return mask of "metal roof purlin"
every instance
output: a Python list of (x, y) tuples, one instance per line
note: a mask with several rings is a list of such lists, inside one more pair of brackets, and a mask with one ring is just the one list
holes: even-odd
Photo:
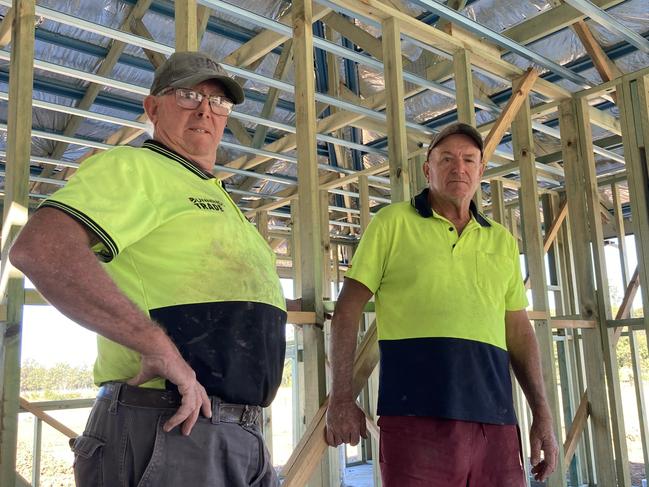
[(620, 35), (630, 44), (642, 51), (649, 54), (649, 42), (644, 37), (630, 29), (606, 12), (587, 0), (565, 0), (565, 2), (581, 12), (587, 15), (593, 20), (608, 30), (616, 33)]
[[(111, 123), (122, 126), (126, 126), (141, 130), (146, 130), (148, 126), (142, 123), (126, 119), (75, 108), (67, 105), (63, 105), (46, 102), (41, 100), (33, 99), (31, 104), (36, 107), (96, 120)], [(317, 139), (322, 142), (332, 143), (383, 157), (387, 157), (386, 151), (351, 142), (331, 136), (321, 134), (317, 134)], [(267, 126), (291, 133), (296, 133), (295, 127), (290, 125), (235, 111), (230, 114), (233, 118)], [(74, 70), (71, 70), (66, 72), (74, 77), (78, 74), (79, 80), (88, 73)], [(8, 100), (8, 94), (4, 92), (0, 92), (0, 100)], [(46, 69), (48, 65), (44, 64), (34, 65), (38, 67)], [(2, 53), (5, 51), (0, 50), (0, 59), (3, 59)]]
[[(52, 140), (61, 141), (69, 144), (103, 150), (107, 150), (116, 147), (113, 145), (82, 138), (66, 136), (52, 132), (32, 129), (32, 136)], [(259, 155), (296, 164), (298, 160), (291, 156), (223, 141), (222, 140), (221, 145), (226, 148), (231, 148), (255, 155)], [(244, 175), (251, 177), (270, 180), (284, 184), (294, 185), (295, 183), (291, 178), (262, 173), (257, 173), (253, 171), (230, 168), (225, 166), (217, 165), (214, 167), (222, 172)], [(33, 161), (51, 165), (59, 165), (78, 168), (78, 164), (68, 162), (49, 158), (37, 158), (31, 157)], [(318, 168), (324, 170), (347, 175), (356, 173), (356, 171), (323, 164), (318, 164)], [(369, 180), (379, 184), (385, 184), (388, 179), (375, 176), (370, 176)], [(0, 122), (0, 131), (7, 132), (7, 125)]]
[[(146, 124), (126, 119), (80, 109), (66, 105), (62, 105), (36, 99), (32, 99), (32, 106), (58, 112), (86, 118), (104, 122), (112, 123), (121, 126), (126, 126), (142, 130), (145, 130), (149, 128)], [(8, 101), (9, 96), (8, 93), (0, 91), (0, 100)]]
[[(36, 5), (36, 15), (67, 25), (68, 25), (123, 42), (165, 54), (170, 55), (175, 51), (174, 47), (155, 42), (138, 36), (104, 26), (45, 7)], [(0, 5), (11, 7), (13, 3), (9, 0), (0, 0)]]
[[(281, 23), (256, 14), (245, 9), (220, 0), (200, 0), (200, 3), (215, 9), (219, 9), (245, 20), (252, 20), (264, 27), (284, 35), (291, 36), (293, 31), (287, 26)], [(384, 66), (382, 62), (366, 54), (359, 53), (353, 50), (314, 35), (313, 42), (315, 47), (339, 56), (356, 62), (376, 69), (382, 72), (384, 70)], [(404, 71), (403, 76), (404, 80), (426, 88), (433, 92), (455, 99), (455, 90), (438, 83)], [(477, 107), (488, 110), (492, 110), (493, 106), (477, 98), (475, 101)]]
[(484, 37), (492, 42), (513, 52), (551, 71), (556, 73), (578, 85), (586, 87), (593, 86), (590, 81), (555, 62), (508, 38), (464, 16), (458, 12), (432, 0), (413, 0), (415, 3), (436, 13), (440, 16), (470, 31), (479, 36)]
[[(46, 109), (97, 120), (123, 126), (127, 126), (145, 131), (148, 127), (148, 125), (126, 119), (111, 116), (85, 110), (81, 110), (70, 106), (56, 104), (35, 99), (32, 102), (33, 106)], [(336, 144), (368, 153), (372, 153), (382, 157), (387, 157), (387, 153), (382, 150), (358, 144), (334, 137), (322, 134), (317, 134), (317, 139), (323, 142)], [(291, 133), (296, 133), (295, 127), (290, 125), (235, 111), (230, 115), (237, 119), (264, 125)], [(85, 79), (87, 73), (67, 68), (66, 74), (79, 79)], [(41, 61), (35, 61), (35, 66), (45, 70), (52, 64)], [(8, 94), (4, 92), (0, 92), (0, 100), (8, 100)], [(3, 59), (3, 55), (6, 51), (0, 50), (0, 59)], [(108, 78), (97, 77), (97, 79), (104, 79), (109, 80)], [(135, 87), (135, 85), (128, 85)]]
[[(174, 52), (174, 48), (166, 45), (83, 20), (43, 7), (37, 7), (37, 14), (65, 24), (80, 28), (143, 48), (169, 55)], [(295, 88), (291, 84), (261, 75), (248, 70), (222, 63), (223, 67), (231, 73), (293, 94)], [(334, 98), (324, 94), (316, 93), (315, 98), (320, 101), (345, 110), (361, 114), (382, 121), (386, 121), (386, 115), (352, 103)], [(43, 61), (37, 61), (48, 66), (50, 71), (65, 75), (68, 68)], [(406, 122), (409, 128), (425, 133), (432, 133), (429, 129), (413, 122)], [(126, 89), (122, 86), (130, 86), (125, 83), (115, 80), (111, 80), (112, 86), (119, 89)], [(97, 81), (96, 75), (87, 72), (85, 80), (101, 84), (101, 81)], [(148, 89), (141, 87), (134, 92), (142, 94), (148, 94)], [(0, 5), (10, 5), (9, 0), (0, 0)], [(7, 61), (9, 55), (8, 51), (0, 51), (7, 53)]]

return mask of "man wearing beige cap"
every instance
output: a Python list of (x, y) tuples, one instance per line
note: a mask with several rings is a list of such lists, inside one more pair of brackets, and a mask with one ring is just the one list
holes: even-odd
[(95, 381), (100, 388), (83, 435), (71, 442), (75, 455), (75, 477), (78, 486), (224, 486), (231, 487), (279, 485), (258, 427), (262, 407), (270, 405), (280, 384), (284, 361), (286, 309), (271, 249), (236, 207), (212, 172), (218, 146), (233, 105), (244, 102), (243, 89), (207, 54), (192, 52), (174, 53), (155, 73), (150, 95), (144, 99), (144, 108), (154, 127), (153, 139), (145, 142), (142, 148), (118, 147), (87, 159), (67, 184), (44, 202), (19, 235), (10, 253), (11, 262), (29, 277), (45, 298), (67, 316), (98, 334), (98, 354), (94, 369)]
[(379, 456), (384, 487), (522, 487), (526, 484), (512, 397), (509, 369), (511, 365), (535, 415), (530, 435), (532, 472), (538, 480), (544, 480), (555, 468), (557, 446), (541, 377), (538, 346), (526, 312), (527, 301), (521, 276), (517, 242), (503, 227), (481, 214), (472, 201), (484, 170), (482, 136), (472, 126), (455, 122), (441, 131), (431, 142), (423, 169), (429, 186), (409, 202), (395, 203), (381, 210), (371, 222), (361, 240), (337, 303), (332, 324), (331, 353), (333, 381), (327, 416), (327, 442), (333, 446), (343, 443), (356, 444), (365, 434), (364, 416), (352, 395), (352, 367), (359, 322), (364, 305), (374, 294), (380, 353), (378, 412), (381, 432)]

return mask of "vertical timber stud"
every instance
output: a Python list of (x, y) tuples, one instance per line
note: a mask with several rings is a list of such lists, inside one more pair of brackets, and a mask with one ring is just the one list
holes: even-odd
[[(474, 103), (474, 96), (473, 83), (470, 59), (470, 51), (463, 49), (459, 49), (453, 55), (453, 62), (455, 78), (456, 91), (457, 113), (458, 121), (474, 126), (476, 126), (476, 121)], [(473, 199), (478, 210), (482, 210), (483, 202), (482, 189), (481, 184), (479, 184)], [(482, 161), (486, 164), (489, 161)]]
[[(322, 296), (323, 300), (332, 300), (332, 268), (329, 208), (329, 194), (327, 190), (320, 190), (320, 218), (322, 246), (321, 244), (323, 271), (321, 274), (323, 287)], [(340, 485), (343, 480), (341, 466), (341, 457), (344, 458), (344, 446), (340, 446), (335, 449), (327, 449), (327, 453), (329, 464), (329, 475), (333, 485)], [(328, 344), (330, 343), (331, 331), (331, 321), (327, 320), (324, 324), (325, 356), (329, 356)], [(326, 384), (330, 384), (330, 374), (327, 374)]]
[[(626, 289), (630, 279), (628, 272), (628, 262), (625, 243), (625, 231), (621, 200), (619, 187), (617, 183), (612, 183), (611, 188), (613, 197), (615, 214), (616, 230), (618, 241), (618, 250), (622, 274), (622, 287)], [(642, 380), (634, 380), (639, 421), (639, 427), (645, 467), (645, 473), (649, 473), (649, 428), (647, 422), (647, 411), (645, 403), (645, 394)], [(641, 378), (642, 374), (641, 364), (638, 347), (635, 336), (636, 330), (629, 328), (629, 346), (631, 354), (634, 377)]]
[(644, 314), (644, 322), (646, 333), (649, 338), (649, 281), (649, 190), (647, 186), (649, 181), (649, 77), (645, 76), (634, 80), (625, 80), (618, 92), (618, 101), (620, 108), (624, 151), (626, 163), (634, 233), (638, 262)]
[[(521, 183), (521, 211), (522, 219), (525, 223), (523, 228), (525, 244), (527, 267), (530, 278), (534, 310), (549, 311), (546, 277), (539, 211), (539, 198), (537, 190), (537, 181), (529, 99), (527, 96), (512, 122), (512, 134), (514, 157), (519, 164)], [(554, 350), (552, 332), (549, 320), (535, 320), (535, 330), (541, 354), (543, 376), (548, 402), (553, 414), (553, 428), (559, 439), (562, 432), (560, 413), (560, 405), (557, 390), (557, 383), (554, 365)], [(566, 486), (563, 471), (563, 451), (560, 440), (556, 471), (548, 480), (548, 487)], [(513, 92), (517, 92), (519, 81), (514, 81)]]
[[(272, 424), (272, 410), (270, 406), (263, 409), (262, 424), (262, 432), (264, 440), (272, 459), (273, 457)], [(258, 211), (256, 214), (256, 224), (257, 230), (267, 243), (269, 241), (268, 220), (268, 213), (265, 211)]]
[[(298, 202), (300, 226), (302, 287), (302, 310), (316, 312), (316, 324), (304, 326), (305, 408), (307, 425), (317, 413), (326, 395), (324, 340), (323, 328), (324, 314), (322, 298), (322, 246), (319, 204), (319, 183), (317, 166), (314, 67), (312, 23), (312, 0), (295, 0), (292, 5), (292, 19), (294, 46), (295, 76), (295, 94), (298, 162)], [(310, 485), (314, 487), (326, 487), (330, 486), (327, 455), (311, 477)]]
[[(476, 127), (475, 116), (475, 108), (473, 104), (473, 76), (471, 72), (471, 53), (465, 49), (459, 49), (453, 53), (453, 70), (455, 73), (455, 94), (457, 105), (457, 121)], [(480, 184), (473, 197), (475, 203), (478, 210), (482, 210), (482, 184)], [(486, 164), (489, 161), (482, 161)]]
[(426, 154), (422, 152), (412, 156), (409, 160), (410, 191), (411, 194), (417, 194), (428, 185), (423, 169), (423, 165), (425, 161)]
[[(302, 326), (294, 326), (295, 360), (293, 382), (293, 444), (296, 445), (304, 432), (305, 428), (304, 395), (304, 372), (301, 358), (300, 345), (302, 342)], [(291, 248), (293, 287), (294, 298), (300, 298), (302, 291), (301, 251), (299, 214), (298, 201), (294, 199), (290, 203), (291, 215)]]
[[(578, 132), (576, 106), (572, 100), (566, 100), (559, 105), (561, 137), (569, 215), (571, 239), (579, 305), (579, 317), (590, 320), (597, 316), (597, 304), (594, 298), (596, 292), (592, 267), (590, 242), (583, 237), (589, 235), (588, 209), (584, 189), (584, 181), (582, 157)], [(601, 333), (606, 331), (599, 327), (592, 329), (582, 329), (584, 364), (588, 394), (589, 410), (593, 436), (596, 480), (597, 485), (617, 485), (615, 470), (611, 466), (615, 464), (610, 431), (609, 414), (606, 385), (602, 379), (605, 373), (603, 365), (604, 361)]]
[(629, 271), (625, 238), (626, 234), (621, 199), (619, 183), (611, 183), (611, 191), (614, 208), (615, 227), (618, 240), (618, 252), (620, 261), (620, 265), (623, 290), (628, 285), (630, 276)]
[(302, 282), (301, 257), (300, 224), (298, 202), (295, 198), (290, 202), (291, 220), (291, 250), (292, 264), (293, 288), (295, 298), (301, 297)]
[(269, 223), (268, 214), (266, 211), (257, 211), (256, 214), (256, 224), (257, 230), (264, 239), (268, 242), (269, 238), (269, 234), (268, 223)]
[(361, 235), (365, 231), (370, 222), (370, 212), (369, 189), (368, 177), (364, 175), (359, 176), (359, 203), (360, 217)]
[(607, 378), (612, 433), (619, 487), (631, 487), (624, 419), (616, 352), (616, 341), (613, 337), (614, 329), (607, 327), (607, 320), (612, 318), (610, 306), (610, 297), (606, 267), (602, 221), (600, 213), (600, 198), (597, 179), (592, 139), (593, 140), (589, 113), (590, 107), (586, 98), (575, 99), (577, 118), (577, 128), (579, 137), (584, 185), (589, 210), (588, 214), (590, 231), (590, 237), (597, 291), (597, 314), (595, 318), (601, 330), (601, 336), (605, 367)]
[(196, 0), (185, 0), (174, 2), (175, 10), (175, 33), (176, 37), (175, 46), (176, 51), (197, 51), (199, 46), (198, 31), (197, 8), (197, 4)]
[(7, 309), (6, 321), (0, 323), (0, 416), (0, 485), (9, 487), (16, 484), (16, 452), (20, 386), (20, 361), (24, 294), (24, 278), (11, 274), (8, 253), (11, 243), (27, 219), (29, 166), (31, 146), (33, 70), (35, 23), (35, 0), (14, 0), (13, 5), (14, 18), (10, 66), (7, 153), (1, 250), (2, 258), (2, 278), (8, 280), (6, 289)]
[(383, 39), (382, 39), (385, 83), (387, 98), (387, 104), (386, 108), (388, 129), (388, 151), (390, 171), (391, 191), (391, 201), (396, 202), (410, 199), (410, 184), (405, 117), (402, 57), (399, 21), (393, 17), (389, 17), (382, 22)]
[(329, 217), (329, 194), (327, 190), (319, 190), (320, 198), (320, 214), (321, 234), (322, 243), (321, 247), (322, 253), (323, 270), (322, 275), (322, 284), (323, 286), (322, 297), (327, 300), (331, 300), (331, 283), (332, 279), (331, 262), (331, 245)]
[(491, 200), (492, 218), (497, 222), (506, 227), (504, 192), (503, 181), (494, 179), (490, 181)]
[[(645, 336), (649, 337), (649, 291), (649, 262), (649, 241), (649, 191), (648, 187), (649, 179), (649, 77), (645, 76), (632, 80), (625, 80), (617, 92), (620, 109), (623, 140), (635, 240), (644, 314)], [(649, 435), (649, 428), (647, 424), (647, 412), (642, 388), (641, 374), (636, 374), (636, 392), (645, 466), (645, 472), (649, 472), (649, 452), (647, 448), (647, 439)], [(632, 352), (632, 362), (635, 370), (638, 359), (634, 331), (630, 329), (630, 344)]]
[[(369, 190), (368, 177), (364, 175), (359, 177), (358, 186), (359, 190), (360, 232), (361, 238), (370, 222), (371, 217), (370, 212)], [(371, 417), (375, 422), (377, 418), (376, 408), (378, 397), (378, 369), (376, 368), (370, 376), (368, 380), (368, 384), (369, 406), (368, 411)], [(381, 479), (379, 461), (379, 439), (371, 435), (369, 441), (371, 442), (373, 479), (375, 487), (381, 487)], [(368, 322), (368, 317), (365, 313), (361, 319), (361, 329), (366, 330)]]
[(453, 55), (453, 63), (454, 67), (456, 91), (457, 113), (458, 121), (471, 125), (475, 127), (476, 123), (474, 103), (474, 98), (472, 74), (470, 60), (470, 52), (464, 49), (459, 49)]

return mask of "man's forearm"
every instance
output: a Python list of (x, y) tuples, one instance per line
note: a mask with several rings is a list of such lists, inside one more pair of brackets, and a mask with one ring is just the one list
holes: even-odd
[(507, 331), (507, 344), (513, 371), (525, 395), (529, 405), (534, 415), (549, 415), (550, 411), (548, 406), (542, 374), (542, 368), (538, 343), (532, 327), (526, 317), (524, 322), (520, 317), (518, 323)]
[(26, 274), (35, 285), (44, 298), (65, 315), (77, 323), (115, 342), (141, 353), (161, 352), (173, 345), (162, 329), (156, 325), (132, 302), (121, 291), (101, 267), (94, 255), (78, 256), (74, 263), (63, 265), (52, 263)]
[[(175, 347), (163, 331), (157, 326), (133, 303), (122, 293), (102, 267), (88, 246), (88, 238), (84, 230), (78, 223), (69, 221), (69, 217), (55, 214), (53, 218), (62, 220), (48, 225), (52, 227), (46, 239), (34, 234), (40, 229), (26, 228), (15, 243), (10, 255), (12, 263), (26, 274), (44, 297), (61, 312), (79, 324), (140, 353), (169, 353), (175, 351)], [(34, 217), (37, 225), (42, 217), (37, 213)]]
[(535, 416), (541, 414), (550, 414), (541, 371), (540, 360), (537, 347), (537, 353), (533, 354), (522, 360), (512, 360), (512, 367), (516, 377), (525, 395), (530, 408)]
[(332, 322), (331, 349), (332, 382), (331, 401), (356, 401), (352, 389), (353, 377), (353, 366), (357, 344), (359, 324), (365, 305), (372, 296), (372, 292), (361, 283), (352, 279), (346, 279), (337, 302)]
[(354, 318), (344, 313), (335, 313), (332, 323), (331, 344), (332, 385), (331, 394), (332, 400), (339, 400), (343, 401), (354, 400), (352, 387), (353, 375), (353, 364), (356, 350), (359, 320), (354, 320)]

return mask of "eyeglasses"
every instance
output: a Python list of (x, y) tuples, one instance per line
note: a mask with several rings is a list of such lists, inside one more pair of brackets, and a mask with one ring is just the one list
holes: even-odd
[(161, 91), (158, 96), (162, 96), (174, 92), (176, 103), (181, 108), (194, 110), (200, 106), (204, 98), (207, 98), (210, 107), (213, 114), (219, 116), (229, 116), (232, 110), (233, 102), (224, 96), (208, 96), (190, 89), (180, 88), (174, 88), (170, 87)]

